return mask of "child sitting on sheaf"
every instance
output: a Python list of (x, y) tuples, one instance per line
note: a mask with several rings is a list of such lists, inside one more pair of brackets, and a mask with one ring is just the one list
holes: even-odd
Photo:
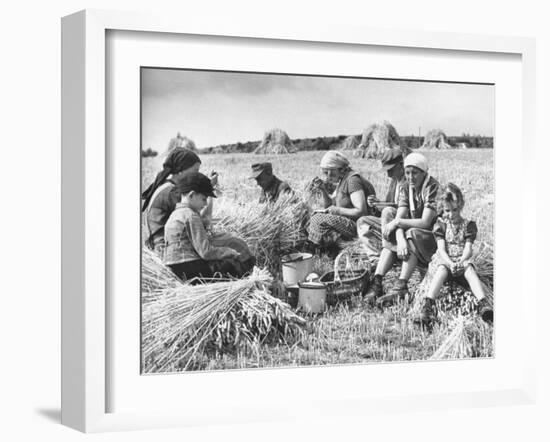
[(433, 256), (429, 265), (426, 277), (432, 277), (431, 284), (424, 299), (420, 316), (414, 319), (416, 323), (430, 328), (436, 320), (436, 309), (435, 300), (445, 282), (451, 279), (455, 280), (465, 287), (469, 287), (476, 298), (478, 311), (484, 321), (492, 324), (493, 316), (493, 310), (484, 292), (482, 284), (470, 259), (473, 254), (473, 243), (477, 235), (477, 227), (475, 222), (462, 217), (461, 212), (465, 203), (461, 190), (454, 183), (450, 183), (445, 187), (442, 197), (442, 215), (437, 221), (433, 229), (437, 242), (437, 251)]
[(186, 175), (178, 182), (172, 190), (179, 201), (167, 221), (165, 227), (165, 249), (163, 259), (164, 263), (182, 280), (189, 280), (198, 276), (205, 278), (210, 278), (217, 274), (239, 278), (252, 269), (256, 261), (244, 241), (238, 238), (228, 235), (225, 243), (231, 247), (224, 246), (218, 239), (215, 245), (213, 239), (207, 231), (200, 215), (201, 210), (207, 205), (207, 197), (216, 197), (210, 179), (199, 172), (194, 172)]

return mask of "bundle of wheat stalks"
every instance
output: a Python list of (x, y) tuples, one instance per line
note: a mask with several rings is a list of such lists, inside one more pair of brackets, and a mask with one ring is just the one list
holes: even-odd
[(220, 198), (216, 203), (215, 208), (216, 212), (214, 218), (218, 219), (214, 227), (214, 232), (229, 232), (243, 239), (248, 245), (256, 258), (258, 267), (266, 267), (274, 274), (278, 274), (280, 270), (280, 257), (301, 247), (305, 242), (307, 238), (306, 226), (310, 215), (310, 209), (303, 199), (295, 194), (282, 194), (275, 203), (263, 204), (252, 202), (240, 203), (234, 200), (226, 198)]
[(267, 271), (256, 268), (248, 278), (237, 280), (228, 280), (199, 285), (179, 284), (172, 287), (159, 288), (142, 296), (142, 354), (143, 368), (145, 372), (162, 372), (195, 368), (197, 359), (211, 352), (233, 351), (237, 349), (244, 351), (253, 351), (258, 349), (258, 344), (268, 341), (288, 342), (300, 339), (303, 335), (304, 319), (296, 315), (289, 306), (268, 293), (273, 279)]
[[(462, 287), (455, 283), (444, 285), (441, 295), (436, 301), (438, 310), (445, 312), (464, 315), (472, 313), (475, 309), (477, 302), (467, 287)], [(484, 288), (485, 294), (492, 306), (493, 302), (493, 248), (490, 244), (482, 243), (472, 259), (476, 272), (480, 279)], [(432, 276), (429, 271), (418, 286), (414, 294), (414, 301), (411, 310), (411, 314), (418, 314), (421, 308), (422, 301), (432, 282)]]
[(159, 256), (145, 245), (142, 248), (142, 269), (141, 276), (142, 297), (147, 297), (161, 290), (173, 288), (181, 285), (181, 281), (176, 276), (169, 268), (165, 266)]
[(450, 322), (451, 331), (439, 347), (430, 358), (432, 360), (465, 358), (482, 357), (488, 357), (492, 355), (492, 344), (491, 333), (486, 332), (487, 327), (479, 318), (475, 318), (471, 316), (459, 316)]

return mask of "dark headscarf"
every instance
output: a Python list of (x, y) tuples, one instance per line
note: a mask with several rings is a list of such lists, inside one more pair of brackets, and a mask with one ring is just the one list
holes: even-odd
[(171, 174), (176, 174), (191, 167), (195, 164), (201, 162), (197, 154), (188, 149), (178, 147), (170, 152), (163, 165), (163, 170), (158, 173), (154, 181), (142, 194), (143, 203), (142, 210), (144, 212), (149, 204), (151, 199), (157, 188), (163, 184)]

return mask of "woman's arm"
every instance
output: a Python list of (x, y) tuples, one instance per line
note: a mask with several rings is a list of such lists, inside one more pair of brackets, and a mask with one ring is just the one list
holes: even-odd
[(411, 228), (430, 229), (432, 225), (433, 221), (436, 216), (436, 211), (430, 208), (425, 207), (423, 211), (422, 217), (418, 219), (402, 218), (398, 217), (394, 220), (397, 228), (401, 228), (407, 230)]
[(367, 213), (367, 203), (363, 189), (352, 193), (350, 195), (351, 202), (353, 206), (352, 208), (346, 208), (334, 206), (329, 207), (329, 213), (340, 215), (351, 219), (356, 220)]
[(404, 234), (404, 230), (398, 228), (398, 223), (396, 222), (400, 219), (404, 219), (408, 217), (408, 208), (403, 206), (402, 207), (398, 207), (395, 218), (382, 227), (382, 234), (385, 239), (389, 239), (390, 234), (394, 231), (396, 231), (396, 238), (398, 242), (402, 239), (405, 240)]

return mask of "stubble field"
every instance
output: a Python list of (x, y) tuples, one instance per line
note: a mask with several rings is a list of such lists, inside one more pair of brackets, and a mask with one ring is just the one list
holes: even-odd
[[(289, 344), (258, 344), (256, 348), (245, 352), (198, 355), (191, 369), (210, 370), (239, 368), (270, 367), (422, 360), (429, 359), (441, 346), (457, 323), (457, 314), (449, 312), (440, 314), (440, 321), (431, 333), (417, 328), (413, 323), (408, 304), (403, 303), (381, 311), (369, 307), (358, 297), (348, 303), (329, 308), (323, 315), (308, 318), (307, 332), (300, 341)], [(466, 218), (475, 220), (479, 230), (476, 246), (484, 242), (493, 246), (494, 182), (493, 149), (470, 150), (424, 151), (430, 165), (430, 174), (442, 184), (452, 182), (458, 185), (465, 195), (466, 203), (463, 214)], [(251, 163), (271, 161), (276, 175), (290, 184), (293, 189), (302, 192), (313, 177), (319, 174), (319, 161), (325, 152), (316, 151), (285, 155), (227, 154), (201, 155), (201, 171), (206, 174), (213, 170), (218, 171), (222, 194), (214, 204), (214, 218), (216, 218), (216, 205), (244, 204), (259, 198), (260, 188), (249, 177)], [(493, 355), (492, 336), (494, 330), (475, 315), (468, 319), (467, 348), (458, 353), (466, 357), (489, 357)], [(384, 197), (389, 183), (385, 174), (378, 171), (379, 161), (356, 158), (346, 152), (353, 168), (358, 171), (374, 185), (378, 196)], [(162, 157), (142, 159), (142, 187), (148, 186), (162, 166)], [(331, 269), (332, 261), (326, 256), (315, 257), (314, 271), (320, 274)], [(396, 278), (398, 269), (394, 269), (384, 278), (385, 287), (389, 287)], [(421, 277), (416, 271), (408, 288), (413, 292)]]

